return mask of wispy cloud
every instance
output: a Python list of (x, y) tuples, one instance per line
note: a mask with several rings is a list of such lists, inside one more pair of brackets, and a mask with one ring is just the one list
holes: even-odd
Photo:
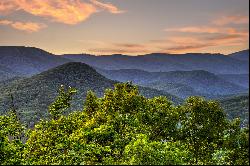
[(241, 35), (230, 34), (224, 35), (226, 34), (216, 34), (212, 36), (200, 37), (202, 36), (192, 37), (173, 37), (168, 39), (165, 43), (167, 43), (165, 47), (161, 47), (161, 51), (159, 52), (174, 53), (179, 53), (203, 51), (201, 50), (206, 49), (213, 47), (224, 46), (222, 47), (229, 46), (237, 46), (241, 45), (246, 42), (247, 38), (243, 39)]
[(145, 46), (141, 44), (137, 44), (125, 43), (114, 43), (113, 45), (116, 47), (124, 49), (144, 49), (145, 47)]
[(2, 12), (3, 13), (11, 13), (20, 10), (24, 11), (35, 16), (43, 17), (48, 19), (49, 20), (54, 22), (58, 22), (72, 25), (77, 24), (88, 19), (91, 15), (100, 11), (101, 10), (106, 10), (114, 14), (122, 13), (123, 11), (119, 10), (117, 7), (110, 3), (103, 3), (96, 0), (90, 0), (89, 2), (78, 0), (4, 0), (6, 1), (0, 3), (0, 16)]
[(218, 33), (219, 31), (219, 29), (214, 27), (204, 26), (186, 26), (188, 27), (173, 28), (169, 28), (165, 29), (165, 31), (170, 32), (177, 32), (192, 33)]
[(0, 20), (0, 25), (4, 25), (9, 26), (15, 29), (27, 32), (29, 33), (36, 32), (42, 29), (47, 27), (47, 25), (41, 23), (29, 22), (21, 22), (17, 21), (15, 22), (8, 20)]
[(107, 43), (105, 48), (101, 48), (95, 49), (97, 48), (91, 49), (88, 50), (91, 52), (93, 52), (99, 54), (112, 54), (116, 53), (123, 54), (140, 54), (149, 53), (150, 51), (150, 47), (147, 47), (147, 45), (143, 44), (124, 43), (123, 43)]
[[(174, 33), (175, 36), (171, 36), (167, 39), (168, 45), (163, 50), (167, 52), (176, 53), (180, 53), (192, 51), (201, 51), (202, 49), (206, 49), (210, 47), (238, 46), (246, 44), (248, 42), (249, 34), (249, 30), (247, 24), (249, 24), (249, 20), (248, 16), (237, 15), (235, 16), (226, 16), (215, 19), (211, 21), (206, 25), (198, 26), (190, 26), (170, 28), (164, 30), (169, 33)], [(238, 26), (234, 26), (231, 24), (238, 24)]]
[(97, 6), (101, 8), (102, 9), (107, 10), (111, 13), (116, 14), (122, 13), (126, 12), (117, 8), (117, 7), (110, 3), (103, 3), (96, 0), (90, 0), (91, 2), (92, 3)]
[(248, 31), (246, 30), (239, 30), (235, 28), (231, 27), (224, 27), (218, 26), (220, 27), (212, 26), (189, 26), (185, 27), (173, 28), (168, 28), (164, 30), (167, 32), (174, 32), (191, 33), (195, 33), (200, 34), (198, 33), (211, 34), (229, 34), (236, 34), (247, 35), (248, 33)]
[(229, 24), (248, 24), (249, 22), (249, 18), (248, 16), (240, 15), (237, 15), (233, 16), (223, 16), (219, 18), (214, 20), (215, 21), (212, 21), (213, 24), (221, 26)]
[(0, 25), (8, 25), (12, 24), (12, 21), (6, 20), (0, 20)]
[(198, 49), (201, 49), (206, 48), (211, 46), (215, 46), (214, 45), (204, 44), (194, 44), (192, 45), (180, 45), (173, 47), (167, 48), (166, 50), (162, 50), (161, 52), (172, 53), (183, 53), (192, 52)]
[(112, 49), (111, 47), (111, 49), (107, 48), (101, 48), (97, 49), (90, 49), (87, 51), (93, 52), (93, 53), (98, 55), (102, 55), (109, 54), (107, 55), (114, 54), (123, 54), (128, 55), (143, 54), (149, 52), (148, 50), (132, 50), (122, 49), (116, 48)]
[(248, 37), (243, 37), (242, 35), (236, 34), (212, 34), (214, 35), (202, 36), (182, 37), (183, 36), (175, 37), (170, 37), (164, 42), (163, 47), (159, 47), (162, 49), (158, 52), (172, 53), (176, 53), (195, 52), (202, 52), (202, 50), (206, 50), (212, 47), (214, 48), (218, 47), (235, 46), (240, 46), (246, 43), (247, 43)]
[(246, 43), (247, 39), (248, 38), (244, 38), (240, 35), (236, 34), (232, 34), (228, 35), (220, 34), (220, 35), (208, 37), (204, 40), (206, 40), (213, 43), (217, 45), (223, 44), (224, 45), (239, 44)]
[(194, 36), (193, 33), (195, 32), (185, 32), (185, 35), (181, 34), (172, 34), (164, 39), (148, 40), (150, 41), (137, 44), (133, 43), (106, 43), (101, 45), (97, 43), (93, 45), (93, 48), (87, 50), (95, 54), (112, 54), (117, 53), (121, 54), (136, 55), (145, 54), (154, 52), (165, 53), (173, 53), (178, 54), (190, 52), (221, 52), (217, 51), (222, 47), (238, 47), (244, 45), (248, 40), (248, 31), (244, 30), (245, 29), (241, 30), (233, 28), (215, 28), (216, 32), (212, 33), (204, 30), (203, 33), (197, 32)]

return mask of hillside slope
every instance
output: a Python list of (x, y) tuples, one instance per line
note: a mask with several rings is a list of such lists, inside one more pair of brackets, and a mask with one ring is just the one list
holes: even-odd
[[(110, 80), (98, 73), (91, 67), (85, 64), (81, 63), (75, 63), (71, 62), (57, 67), (33, 76), (29, 78), (19, 80), (15, 80), (11, 82), (7, 85), (0, 87), (0, 106), (1, 114), (9, 110), (11, 102), (10, 99), (10, 93), (13, 94), (14, 99), (14, 103), (23, 120), (25, 120), (29, 122), (33, 121), (37, 121), (38, 119), (47, 115), (47, 109), (49, 104), (54, 100), (57, 95), (57, 90), (61, 85), (70, 86), (76, 88), (78, 91), (77, 95), (75, 95), (73, 101), (72, 109), (76, 109), (81, 110), (82, 108), (83, 100), (86, 96), (87, 90), (93, 90), (98, 96), (102, 96), (105, 89), (109, 88), (113, 88), (114, 84), (119, 82)], [(148, 88), (140, 87), (141, 94), (145, 95), (146, 97), (161, 96), (159, 95), (167, 96), (175, 102), (181, 102), (182, 100), (172, 95), (163, 92)]]
[(14, 71), (11, 69), (4, 66), (0, 65), (0, 82), (3, 81), (10, 79), (17, 76), (21, 76), (23, 75), (19, 73)]

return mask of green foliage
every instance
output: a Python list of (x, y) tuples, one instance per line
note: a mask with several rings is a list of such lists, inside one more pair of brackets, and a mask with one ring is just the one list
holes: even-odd
[(8, 114), (9, 115), (0, 116), (0, 164), (20, 164), (21, 162), (21, 157), (24, 146), (22, 142), (21, 137), (25, 130), (24, 126), (20, 123), (16, 114), (12, 109)]
[(85, 111), (88, 116), (89, 117), (90, 117), (99, 110), (99, 104), (98, 99), (95, 94), (91, 91), (88, 91), (85, 103), (84, 104), (84, 113)]
[(76, 93), (76, 89), (69, 87), (69, 88), (66, 92), (64, 86), (62, 85), (59, 89), (59, 94), (55, 102), (52, 103), (49, 107), (49, 112), (52, 116), (53, 119), (57, 119), (63, 112), (66, 109), (70, 107), (70, 102), (72, 99), (72, 95)]
[(203, 163), (209, 163), (213, 153), (216, 148), (220, 147), (224, 132), (226, 129), (227, 122), (224, 114), (218, 103), (213, 101), (206, 101), (202, 98), (194, 97), (189, 97), (186, 102), (180, 109), (182, 113), (180, 124), (181, 124), (181, 136), (183, 140), (188, 144), (189, 148), (193, 155), (193, 162), (197, 165), (199, 161)]
[(247, 94), (242, 95), (232, 96), (220, 99), (220, 102), (229, 119), (240, 118), (241, 120), (241, 125), (242, 127), (249, 126), (249, 95)]
[(231, 121), (227, 120), (223, 111), (217, 102), (211, 101), (207, 101), (198, 97), (192, 97), (186, 100), (185, 104), (179, 106), (175, 106), (165, 97), (146, 98), (139, 93), (138, 88), (129, 83), (116, 84), (114, 90), (110, 89), (106, 89), (103, 98), (98, 98), (92, 91), (88, 92), (82, 111), (76, 111), (69, 114), (63, 114), (65, 109), (69, 108), (72, 97), (77, 91), (69, 87), (66, 91), (64, 87), (59, 88), (59, 95), (49, 108), (52, 119), (42, 120), (26, 133), (26, 140), (22, 142), (20, 138), (13, 140), (9, 136), (19, 136), (23, 132), (23, 128), (14, 114), (0, 116), (1, 152), (0, 164), (27, 164), (31, 165), (36, 164), (58, 164), (62, 165), (69, 164), (86, 164), (90, 165), (113, 164), (162, 165), (203, 164), (249, 164), (248, 156), (249, 152), (248, 135), (248, 128), (240, 129), (239, 120)]
[(230, 164), (231, 165), (249, 165), (249, 128), (240, 128), (240, 119), (235, 119), (229, 124), (229, 128), (226, 132), (226, 135), (224, 139), (224, 149), (226, 149), (228, 150), (227, 157), (228, 155), (226, 162)]
[(140, 134), (135, 137), (133, 141), (132, 141), (125, 147), (124, 156), (125, 160), (125, 164), (140, 165), (175, 165), (186, 164), (190, 157), (184, 146), (179, 142), (165, 142), (153, 141), (149, 141), (149, 140), (147, 136), (148, 135)]

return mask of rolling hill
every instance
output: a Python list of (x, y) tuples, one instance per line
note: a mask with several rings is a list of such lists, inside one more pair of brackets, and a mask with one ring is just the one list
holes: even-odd
[[(72, 109), (76, 109), (81, 110), (82, 108), (83, 100), (86, 96), (86, 92), (89, 90), (93, 90), (98, 96), (102, 96), (105, 89), (109, 88), (113, 88), (114, 84), (119, 82), (110, 80), (99, 74), (96, 70), (89, 66), (85, 64), (81, 63), (77, 63), (71, 62), (51, 69), (49, 70), (33, 76), (29, 78), (16, 80), (12, 81), (8, 84), (0, 87), (0, 106), (1, 114), (9, 110), (11, 102), (10, 99), (10, 92), (14, 98), (15, 107), (20, 114), (23, 121), (32, 122), (39, 120), (39, 118), (47, 116), (47, 109), (49, 104), (54, 100), (57, 95), (57, 91), (60, 85), (75, 87), (78, 91), (77, 95), (75, 95), (73, 101)], [(182, 100), (174, 96), (167, 93), (152, 89), (143, 87), (139, 87), (140, 93), (147, 97), (160, 96), (166, 96), (175, 102), (179, 103), (183, 101)]]
[(205, 71), (201, 70), (189, 71), (182, 71), (160, 72), (148, 72), (140, 70), (135, 69), (135, 70), (131, 69), (125, 70), (127, 69), (115, 70), (103, 70), (97, 69), (98, 72), (110, 79), (119, 81), (123, 82), (127, 81), (131, 81), (139, 85), (153, 88), (167, 92), (173, 94), (182, 98), (185, 98), (189, 96), (203, 96), (211, 98), (215, 97), (218, 95), (224, 95), (235, 94), (247, 91), (249, 88), (239, 86), (239, 85), (229, 82), (212, 73)]
[(211, 95), (203, 93), (198, 92), (193, 88), (191, 86), (179, 83), (170, 83), (161, 81), (157, 81), (155, 82), (149, 83), (143, 86), (145, 86), (150, 87), (155, 89), (170, 93), (171, 94), (179, 97), (183, 99), (187, 99), (185, 98), (192, 96), (197, 96), (210, 97)]

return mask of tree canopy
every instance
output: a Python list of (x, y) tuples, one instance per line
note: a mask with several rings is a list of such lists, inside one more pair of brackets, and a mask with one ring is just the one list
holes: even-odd
[(60, 87), (58, 96), (48, 109), (51, 117), (40, 121), (31, 129), (26, 129), (17, 118), (18, 115), (11, 111), (8, 115), (0, 116), (0, 164), (27, 164), (31, 165), (36, 164), (104, 164), (180, 165), (185, 164), (235, 164), (248, 165), (249, 161), (248, 157), (249, 153), (249, 128), (240, 128), (240, 119), (230, 120), (227, 119), (224, 112), (219, 104), (215, 101), (207, 101), (200, 97), (191, 97), (186, 100), (184, 104), (175, 106), (165, 97), (146, 98), (139, 93), (138, 88), (130, 83), (120, 83), (115, 85), (114, 90), (110, 89), (106, 89), (103, 97), (99, 98), (91, 91), (88, 92), (83, 108), (70, 113), (64, 113), (69, 106), (73, 96), (77, 91), (75, 88)]

